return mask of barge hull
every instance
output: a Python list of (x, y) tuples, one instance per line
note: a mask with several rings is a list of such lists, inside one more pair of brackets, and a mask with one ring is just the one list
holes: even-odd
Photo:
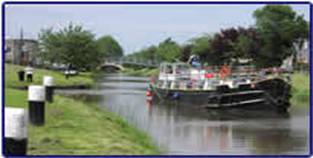
[(190, 90), (170, 89), (166, 89), (160, 88), (150, 85), (153, 95), (153, 102), (166, 102), (170, 104), (176, 104), (186, 106), (194, 106), (213, 110), (214, 109), (222, 110), (229, 109), (236, 109), (257, 110), (276, 111), (283, 112), (287, 110), (290, 105), (289, 103), (290, 93), (290, 85), (284, 81), (279, 79), (272, 79), (270, 80), (265, 80), (258, 82), (254, 84), (249, 84), (243, 85), (233, 89), (223, 86), (217, 87), (217, 89), (213, 91), (211, 90)]

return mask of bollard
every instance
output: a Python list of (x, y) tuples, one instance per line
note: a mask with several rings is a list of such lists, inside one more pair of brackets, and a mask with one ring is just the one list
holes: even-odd
[(23, 82), (25, 77), (25, 72), (22, 70), (17, 72), (19, 81)]
[(24, 109), (20, 108), (10, 108), (6, 107), (5, 110), (5, 129), (4, 133), (5, 137), (4, 141), (5, 145), (4, 154), (6, 156), (22, 156), (26, 155), (27, 147), (27, 115)]
[(45, 117), (45, 87), (43, 86), (29, 86), (28, 91), (29, 112), (29, 117), (31, 124), (38, 126), (44, 125)]
[(27, 81), (28, 82), (33, 82), (33, 74), (31, 73), (27, 74), (26, 73)]
[(53, 77), (49, 76), (44, 76), (43, 80), (43, 84), (45, 87), (45, 94), (46, 94), (45, 96), (47, 101), (51, 103), (53, 102), (54, 89), (53, 88)]

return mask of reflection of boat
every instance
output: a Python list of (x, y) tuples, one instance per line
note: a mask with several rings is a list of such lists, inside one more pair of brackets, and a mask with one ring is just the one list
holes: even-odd
[(286, 111), (290, 105), (289, 100), (291, 87), (286, 79), (283, 75), (278, 73), (267, 75), (263, 74), (262, 71), (256, 71), (254, 68), (246, 66), (236, 67), (212, 67), (201, 69), (197, 68), (193, 68), (189, 65), (184, 63), (176, 63), (172, 64), (164, 63), (160, 67), (160, 73), (157, 79), (153, 79), (150, 84), (150, 90), (148, 95), (152, 95), (152, 101), (165, 101), (181, 105), (198, 106), (210, 109), (230, 109), (237, 108), (253, 110), (263, 110)]
[(149, 102), (148, 101), (149, 113), (149, 114), (156, 113), (160, 113), (160, 111), (164, 111), (169, 112), (160, 114), (165, 116), (170, 115), (167, 113), (174, 114), (173, 118), (175, 119), (179, 119), (179, 117), (198, 119), (203, 119), (212, 121), (216, 121), (239, 120), (252, 119), (273, 118), (289, 118), (290, 116), (289, 112), (286, 112), (278, 113), (275, 111), (268, 111), (264, 112), (264, 110), (251, 110), (240, 108), (226, 108), (222, 109), (222, 110), (217, 108), (213, 109), (205, 110), (204, 111), (202, 107), (192, 106), (184, 106), (171, 104), (167, 104), (167, 102), (157, 103), (149, 104)]
[[(271, 154), (284, 154), (294, 152), (301, 152), (305, 146), (307, 135), (304, 129), (291, 127), (290, 124), (290, 119), (284, 119), (284, 115), (280, 113), (274, 113), (269, 117), (269, 112), (259, 112), (255, 111), (243, 113), (244, 110), (222, 110), (218, 111), (212, 110), (208, 112), (196, 108), (192, 108), (184, 106), (174, 105), (170, 106), (166, 104), (149, 105), (150, 111), (147, 121), (151, 130), (156, 136), (160, 144), (169, 149), (170, 154), (195, 154), (199, 155), (203, 154), (207, 155), (228, 154)], [(301, 119), (301, 122), (307, 122)], [(288, 152), (287, 147), (290, 147)], [(262, 120), (258, 118), (263, 117)], [(232, 121), (226, 121), (230, 119)]]

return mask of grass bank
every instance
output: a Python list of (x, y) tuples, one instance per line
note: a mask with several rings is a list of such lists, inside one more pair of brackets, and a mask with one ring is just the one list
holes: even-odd
[[(56, 154), (67, 155), (71, 154), (82, 155), (96, 155), (119, 154), (159, 154), (157, 147), (153, 145), (148, 136), (129, 125), (120, 117), (105, 110), (99, 109), (97, 105), (90, 105), (71, 99), (59, 96), (56, 96), (54, 103), (48, 104), (46, 102), (46, 124), (42, 127), (38, 127), (29, 125), (29, 137), (28, 154), (33, 155), (43, 155)], [(6, 106), (27, 108), (27, 92), (24, 91), (6, 88), (5, 91)]]
[(294, 73), (292, 76), (292, 96), (291, 101), (292, 105), (300, 106), (304, 105), (309, 106), (310, 104), (310, 77), (308, 74), (298, 73)]
[[(45, 111), (46, 115), (46, 124), (42, 127), (28, 125), (28, 149), (27, 153), (30, 155), (130, 155), (153, 154), (160, 154), (159, 149), (154, 145), (149, 136), (130, 125), (122, 118), (104, 109), (100, 109), (95, 103), (88, 103), (62, 96), (56, 95), (53, 103), (46, 103), (46, 107)], [(6, 64), (5, 71), (5, 107), (18, 107), (27, 109), (27, 91), (19, 90), (13, 87), (28, 86), (28, 83), (18, 81), (16, 72), (24, 67), (14, 65)], [(42, 84), (42, 79), (43, 75), (50, 75), (54, 77), (56, 84), (65, 86), (79, 84), (88, 84), (92, 86), (93, 82), (88, 73), (73, 77), (68, 80), (59, 72), (40, 69), (36, 69), (35, 73), (35, 79), (33, 84)]]
[(130, 68), (126, 68), (121, 72), (127, 75), (134, 76), (146, 76), (144, 77), (153, 76), (157, 76), (159, 74), (159, 70), (156, 68), (148, 68), (138, 69)]
[(63, 73), (59, 71), (54, 71), (43, 69), (35, 69), (34, 73), (33, 74), (33, 83), (29, 83), (25, 81), (23, 82), (18, 81), (18, 77), (17, 72), (21, 70), (25, 70), (23, 66), (21, 66), (10, 64), (5, 64), (5, 78), (6, 78), (5, 82), (5, 86), (8, 87), (14, 88), (19, 87), (24, 87), (29, 85), (30, 84), (36, 84), (40, 85), (42, 84), (42, 80), (44, 75), (48, 75), (53, 77), (56, 86), (68, 86), (83, 85), (89, 87), (91, 87), (94, 83), (91, 73), (80, 73), (79, 75), (70, 77), (69, 79), (66, 79)]

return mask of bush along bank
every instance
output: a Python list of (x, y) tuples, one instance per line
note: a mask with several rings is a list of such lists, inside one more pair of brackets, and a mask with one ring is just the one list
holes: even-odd
[(292, 95), (291, 102), (293, 106), (309, 106), (310, 104), (310, 77), (308, 74), (298, 73), (294, 73), (292, 76), (292, 83), (291, 81), (292, 87)]
[(149, 68), (136, 69), (132, 68), (126, 68), (121, 72), (125, 74), (125, 75), (134, 76), (140, 76), (144, 77), (157, 76), (159, 74), (159, 70), (156, 68), (151, 68), (153, 69)]

